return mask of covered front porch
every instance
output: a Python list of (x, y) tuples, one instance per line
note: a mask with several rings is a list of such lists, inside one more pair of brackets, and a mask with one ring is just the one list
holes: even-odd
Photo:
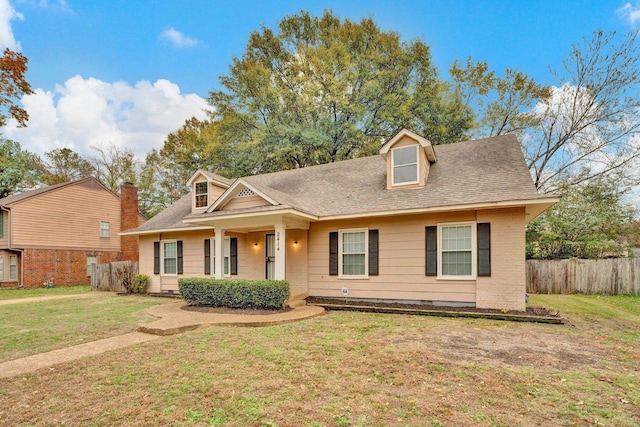
[[(254, 280), (258, 279), (287, 280), (290, 284), (292, 294), (308, 294), (307, 277), (307, 263), (309, 222), (294, 215), (282, 213), (261, 214), (238, 218), (237, 214), (232, 218), (218, 216), (198, 219), (198, 225), (211, 226), (214, 230), (210, 248), (211, 276), (220, 279), (237, 276), (237, 278)], [(216, 254), (225, 254), (217, 257)]]

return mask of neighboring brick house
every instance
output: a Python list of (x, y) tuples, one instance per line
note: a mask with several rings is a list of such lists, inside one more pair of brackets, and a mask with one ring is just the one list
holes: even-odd
[(138, 228), (122, 233), (140, 238), (140, 271), (151, 276), (149, 290), (153, 292), (177, 292), (178, 278), (188, 276), (287, 279), (293, 293), (319, 297), (398, 301), (520, 310), (525, 310), (525, 225), (559, 200), (557, 196), (539, 194), (533, 183), (517, 138), (512, 135), (434, 146), (426, 139), (407, 130), (403, 130), (381, 147), (379, 155), (316, 166), (230, 180), (202, 170), (197, 171), (187, 183), (191, 192)]
[(120, 198), (93, 177), (37, 189), (0, 199), (0, 287), (41, 287), (46, 282), (53, 281), (55, 286), (86, 285), (90, 283), (89, 264), (126, 260), (138, 261), (138, 238), (118, 235), (122, 231), (135, 228), (144, 223), (145, 219), (138, 212), (137, 188), (132, 183), (123, 183)]

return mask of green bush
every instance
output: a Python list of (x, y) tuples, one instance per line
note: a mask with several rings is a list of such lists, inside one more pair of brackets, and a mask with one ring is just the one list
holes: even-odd
[(191, 305), (201, 305), (222, 307), (239, 308), (281, 309), (290, 294), (290, 290), (288, 281), (264, 280), (227, 280), (203, 278), (182, 278), (178, 280), (180, 295)]
[(132, 287), (131, 292), (133, 293), (140, 294), (145, 292), (148, 284), (149, 279), (148, 275), (141, 274), (137, 274), (133, 279)]

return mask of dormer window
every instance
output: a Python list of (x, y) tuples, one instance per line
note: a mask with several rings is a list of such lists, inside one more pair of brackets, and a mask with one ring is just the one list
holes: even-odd
[(203, 208), (208, 206), (208, 182), (195, 182), (195, 208)]
[(392, 149), (392, 185), (403, 185), (416, 184), (419, 182), (418, 165), (418, 151), (419, 145), (415, 145)]

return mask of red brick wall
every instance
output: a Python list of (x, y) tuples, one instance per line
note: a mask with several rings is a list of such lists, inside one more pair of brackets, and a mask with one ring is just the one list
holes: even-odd
[[(131, 183), (126, 182), (121, 185), (121, 232), (138, 227), (138, 195), (137, 188)], [(120, 236), (121, 242), (121, 247), (122, 255), (120, 260), (125, 261), (138, 261), (139, 253), (138, 236)]]
[(120, 253), (116, 251), (102, 252), (76, 250), (34, 249), (27, 249), (23, 251), (24, 263), (24, 287), (29, 288), (43, 287), (43, 283), (53, 279), (55, 286), (68, 286), (89, 285), (92, 281), (87, 275), (87, 255), (97, 255), (97, 263), (108, 263), (120, 260)]

